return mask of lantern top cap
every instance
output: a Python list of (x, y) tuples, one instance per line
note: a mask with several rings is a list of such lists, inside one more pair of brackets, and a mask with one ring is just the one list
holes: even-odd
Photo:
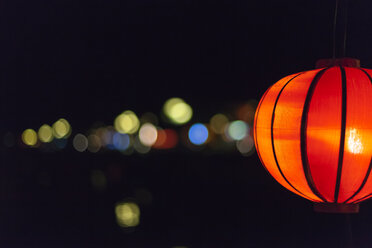
[(358, 67), (357, 68), (361, 67), (360, 66), (360, 61), (359, 59), (349, 58), (338, 58), (332, 59), (332, 58), (330, 59), (321, 59), (316, 62), (316, 68), (321, 68), (335, 66)]

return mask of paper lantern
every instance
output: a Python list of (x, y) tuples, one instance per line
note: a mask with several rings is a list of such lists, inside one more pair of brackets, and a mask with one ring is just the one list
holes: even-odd
[(314, 202), (316, 210), (334, 212), (357, 212), (359, 208), (358, 203), (372, 196), (371, 156), (372, 152), (372, 70), (359, 68), (359, 61), (351, 59), (339, 59), (337, 60), (322, 60), (317, 63), (318, 69), (294, 74), (283, 78), (269, 88), (263, 96), (257, 108), (254, 127), (254, 133), (256, 149), (262, 163), (269, 173), (283, 186), (294, 193)]

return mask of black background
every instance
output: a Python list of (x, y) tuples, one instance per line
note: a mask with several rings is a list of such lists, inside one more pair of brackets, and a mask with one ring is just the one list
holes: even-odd
[[(137, 113), (152, 112), (159, 113), (165, 100), (175, 96), (184, 98), (194, 109), (193, 121), (207, 122), (212, 115), (231, 105), (259, 98), (270, 85), (284, 76), (300, 71), (313, 69), (317, 59), (332, 57), (332, 32), (335, 1), (192, 1), (188, 0), (84, 1), (21, 1), (0, 1), (0, 88), (1, 134), (10, 131), (19, 135), (26, 128), (35, 128), (63, 117), (69, 120), (75, 132), (83, 132), (91, 127), (97, 120), (110, 125), (117, 114), (126, 109), (132, 109)], [(65, 150), (53, 153), (22, 149), (18, 146), (11, 149), (2, 147), (0, 206), (0, 243), (5, 247), (170, 247), (178, 246), (197, 247), (354, 247), (370, 247), (372, 242), (372, 205), (368, 201), (362, 205), (360, 214), (351, 216), (318, 214), (313, 212), (311, 203), (286, 191), (266, 173), (255, 154), (250, 157), (243, 157), (237, 152), (228, 154), (193, 152), (181, 148), (173, 151), (127, 156), (114, 153), (84, 154), (75, 152), (70, 143)], [(363, 67), (372, 68), (372, 26), (371, 2), (356, 0), (348, 3), (348, 24), (346, 56), (360, 58)], [(115, 221), (114, 206), (116, 202), (135, 195), (136, 189), (147, 189), (152, 195), (152, 203), (141, 205), (141, 224), (133, 230), (121, 230)], [(109, 181), (106, 191), (98, 192), (91, 188), (89, 176), (92, 169), (99, 169), (118, 178)], [(336, 54), (341, 57), (343, 31), (343, 6), (336, 34)]]

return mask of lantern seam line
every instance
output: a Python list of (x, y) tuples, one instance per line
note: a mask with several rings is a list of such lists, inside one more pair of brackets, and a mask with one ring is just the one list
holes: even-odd
[(357, 204), (361, 202), (362, 201), (363, 201), (371, 196), (372, 196), (372, 193), (369, 194), (357, 200), (355, 200), (349, 204)]
[(320, 193), (316, 187), (311, 174), (310, 167), (308, 159), (307, 150), (307, 131), (306, 133), (308, 122), (308, 116), (310, 105), (311, 100), (316, 87), (320, 79), (323, 75), (330, 67), (328, 67), (319, 71), (314, 77), (308, 89), (303, 107), (303, 111), (301, 119), (300, 134), (301, 157), (303, 168), (304, 174), (309, 187), (315, 195), (325, 202), (328, 202), (326, 198)]
[(278, 101), (285, 87), (294, 79), (305, 72), (302, 72), (297, 74), (293, 77), (282, 87), (277, 96), (274, 104), (272, 116), (271, 121), (271, 139), (273, 154), (275, 162), (280, 173), (283, 178), (288, 184), (290, 186), (297, 192), (302, 195), (306, 197), (304, 198), (308, 198), (312, 199), (312, 197), (310, 197), (301, 192), (288, 181), (280, 167), (276, 154), (275, 149), (274, 141), (273, 128), (275, 116), (275, 112)]
[(341, 128), (340, 141), (339, 154), (337, 172), (335, 190), (334, 197), (334, 201), (336, 204), (338, 200), (341, 181), (343, 162), (344, 158), (345, 142), (346, 121), (347, 105), (347, 97), (346, 74), (345, 69), (341, 66), (339, 66), (341, 73), (342, 93), (342, 97), (341, 110), (342, 108), (341, 117)]
[[(369, 177), (372, 167), (372, 158), (371, 158), (368, 170), (367, 171), (365, 177), (357, 191), (355, 191), (355, 193), (342, 203), (346, 203), (357, 195), (364, 187)], [(359, 200), (355, 200), (352, 202), (350, 203), (353, 203), (359, 201), (360, 199)], [(365, 197), (360, 198), (362, 199)], [(368, 197), (368, 196), (369, 195), (365, 196)]]
[[(371, 158), (369, 166), (365, 176), (359, 188), (355, 191), (353, 195), (351, 196), (346, 200), (343, 202), (345, 203), (352, 199), (358, 194), (359, 194), (364, 187), (369, 177), (372, 167), (372, 158)], [(364, 70), (360, 68), (359, 69), (359, 70), (366, 74), (372, 86), (372, 79), (370, 75)], [(353, 203), (359, 200), (354, 200), (352, 203)], [(362, 197), (361, 199), (363, 199)]]

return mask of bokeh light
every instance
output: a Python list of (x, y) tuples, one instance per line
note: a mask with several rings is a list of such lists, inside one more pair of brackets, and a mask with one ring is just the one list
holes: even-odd
[(237, 109), (236, 114), (239, 119), (251, 124), (252, 123), (253, 123), (257, 102), (256, 100), (250, 100), (249, 102), (242, 105)]
[(152, 147), (158, 149), (169, 149), (173, 148), (177, 145), (178, 141), (178, 135), (176, 131), (171, 129), (167, 129), (161, 130), (163, 129), (158, 129), (158, 133), (156, 142), (154, 143)]
[(114, 145), (113, 144), (113, 137), (116, 132), (112, 126), (107, 126), (109, 127), (103, 127), (98, 129), (97, 134), (99, 134), (99, 137), (101, 137), (102, 146), (104, 146), (109, 149), (111, 150), (115, 149)]
[(41, 142), (46, 143), (48, 143), (52, 141), (53, 139), (53, 129), (49, 125), (45, 124), (41, 126), (38, 131), (38, 136)]
[[(123, 112), (114, 119), (114, 126), (108, 126), (101, 122), (96, 122), (91, 129), (87, 131), (89, 135), (77, 134), (70, 142), (68, 138), (72, 133), (70, 124), (66, 119), (60, 118), (53, 125), (43, 124), (36, 132), (36, 138), (34, 129), (26, 129), (22, 135), (22, 140), (24, 144), (34, 147), (38, 146), (42, 143), (50, 143), (50, 145), (41, 145), (40, 148), (45, 152), (50, 152), (63, 149), (69, 141), (77, 151), (82, 152), (88, 150), (94, 154), (102, 149), (117, 150), (126, 155), (130, 155), (134, 152), (145, 154), (151, 151), (151, 149), (170, 149), (176, 147), (181, 139), (182, 144), (195, 151), (205, 149), (202, 145), (208, 143), (208, 148), (213, 150), (217, 149), (227, 151), (232, 151), (236, 149), (243, 155), (250, 155), (254, 149), (253, 139), (249, 134), (250, 122), (254, 119), (255, 102), (252, 100), (235, 108), (235, 121), (230, 121), (227, 114), (218, 113), (213, 115), (208, 124), (197, 123), (190, 126), (179, 126), (180, 130), (166, 129), (159, 127), (159, 119), (153, 112), (147, 112), (139, 119), (133, 111), (127, 110)], [(162, 110), (164, 119), (163, 120), (173, 124), (179, 125), (187, 123), (192, 118), (193, 112), (192, 108), (181, 98), (170, 98), (165, 103)], [(359, 143), (352, 131), (348, 145), (353, 146), (353, 152), (359, 152)], [(13, 146), (16, 142), (10, 133), (3, 136), (3, 142), (4, 146), (9, 147)]]
[(120, 151), (125, 151), (130, 145), (130, 136), (127, 134), (115, 133), (113, 136), (113, 144), (115, 148), (116, 149)]
[(36, 132), (32, 129), (26, 129), (22, 134), (22, 139), (23, 143), (29, 146), (33, 146), (36, 145), (37, 141), (37, 136)]
[(231, 139), (236, 140), (242, 140), (247, 135), (248, 131), (248, 126), (244, 121), (238, 120), (230, 123), (227, 129), (227, 134)]
[(154, 149), (155, 148), (161, 149), (163, 145), (166, 141), (167, 137), (167, 135), (165, 131), (166, 130), (160, 129), (158, 129), (157, 132), (157, 139), (155, 143), (153, 145)]
[(172, 98), (168, 100), (167, 100), (165, 104), (164, 103), (163, 111), (165, 115), (173, 124), (177, 124), (178, 125), (187, 123), (192, 117), (193, 112), (191, 107), (185, 101), (180, 98)]
[(76, 150), (80, 152), (84, 152), (88, 147), (88, 140), (85, 135), (81, 134), (76, 134), (73, 140), (73, 146)]
[(210, 120), (210, 126), (213, 131), (218, 134), (223, 134), (226, 126), (227, 125), (229, 121), (227, 117), (223, 114), (215, 114)]
[(139, 133), (139, 139), (142, 144), (146, 146), (151, 146), (156, 142), (157, 138), (157, 130), (155, 126), (150, 123), (146, 123), (140, 128)]
[(118, 131), (120, 133), (125, 133), (132, 134), (136, 132), (138, 130), (140, 123), (137, 116), (136, 115), (133, 111), (128, 110), (117, 116), (114, 122), (114, 126), (117, 132)]
[(57, 139), (66, 138), (71, 134), (71, 127), (69, 123), (66, 119), (61, 118), (53, 124), (53, 134)]
[(93, 153), (95, 153), (99, 151), (102, 145), (99, 136), (98, 136), (94, 134), (90, 134), (88, 137), (88, 150)]
[(138, 136), (137, 135), (134, 141), (133, 146), (135, 150), (136, 151), (141, 154), (145, 154), (149, 152), (152, 149), (148, 146), (143, 145)]
[(244, 139), (237, 141), (236, 146), (239, 152), (243, 155), (247, 156), (252, 154), (254, 150), (254, 142), (253, 138), (249, 135), (247, 135)]
[(134, 227), (140, 224), (140, 210), (137, 204), (133, 202), (122, 202), (116, 204), (115, 209), (116, 218), (118, 225), (125, 228), (128, 227)]
[(193, 124), (190, 128), (188, 134), (189, 139), (191, 142), (192, 143), (196, 145), (201, 145), (205, 143), (207, 141), (209, 132), (206, 126), (200, 123), (195, 123), (197, 124)]

